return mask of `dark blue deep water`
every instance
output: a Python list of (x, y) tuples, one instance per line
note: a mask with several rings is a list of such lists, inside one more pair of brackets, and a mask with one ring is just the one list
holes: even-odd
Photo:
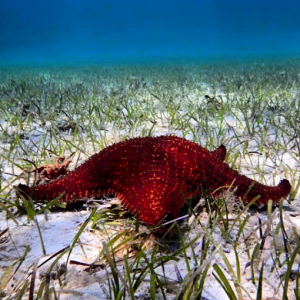
[(300, 53), (300, 0), (294, 0), (105, 0), (0, 0), (0, 64), (37, 63), (110, 62), (124, 63), (133, 62), (199, 61), (213, 59), (240, 59), (258, 57), (298, 57)]

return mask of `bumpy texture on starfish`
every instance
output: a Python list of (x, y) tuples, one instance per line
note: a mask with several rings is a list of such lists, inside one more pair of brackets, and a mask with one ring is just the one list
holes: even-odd
[[(149, 137), (137, 138), (114, 144), (96, 154), (72, 172), (65, 176), (43, 185), (38, 185), (33, 188), (20, 184), (18, 189), (25, 195), (31, 195), (33, 200), (50, 200), (65, 192), (63, 201), (70, 202), (80, 199), (108, 194), (113, 194), (120, 199), (128, 210), (134, 214), (139, 213), (140, 220), (150, 224), (158, 224), (166, 214), (177, 216), (186, 199), (200, 194), (202, 188), (212, 193), (219, 187), (236, 187), (235, 195), (243, 197), (254, 180), (244, 176), (233, 170), (223, 161), (226, 155), (226, 148), (222, 146), (211, 152), (197, 144), (175, 136), (161, 136), (159, 137)], [(270, 199), (276, 202), (289, 195), (291, 188), (289, 181), (284, 179), (275, 187), (266, 186), (256, 182), (244, 200), (248, 202), (260, 195), (257, 203), (264, 204)]]

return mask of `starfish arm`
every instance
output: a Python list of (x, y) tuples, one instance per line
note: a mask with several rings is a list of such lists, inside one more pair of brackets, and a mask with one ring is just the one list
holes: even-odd
[(223, 145), (219, 146), (218, 148), (211, 152), (212, 155), (214, 159), (217, 159), (223, 161), (225, 160), (227, 153), (226, 147)]
[[(234, 193), (244, 199), (245, 202), (251, 202), (255, 197), (260, 196), (260, 197), (256, 203), (259, 204), (266, 204), (270, 198), (272, 200), (275, 202), (279, 202), (282, 198), (286, 198), (290, 194), (291, 190), (291, 186), (288, 180), (284, 179), (276, 186), (267, 186), (257, 182), (254, 180), (238, 173), (238, 172), (230, 168), (226, 163), (220, 162), (216, 162), (212, 165), (206, 167), (206, 175), (205, 186), (211, 190), (216, 189), (222, 187), (227, 188), (231, 187), (236, 189)], [(251, 185), (253, 185), (251, 189), (249, 190)]]

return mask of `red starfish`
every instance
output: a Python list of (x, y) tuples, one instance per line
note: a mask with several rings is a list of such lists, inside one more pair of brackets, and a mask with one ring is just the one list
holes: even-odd
[[(47, 184), (35, 186), (32, 192), (30, 187), (20, 184), (18, 189), (26, 195), (32, 194), (33, 200), (50, 200), (65, 192), (63, 200), (69, 202), (88, 197), (109, 194), (115, 194), (134, 215), (139, 211), (140, 220), (150, 224), (158, 224), (167, 213), (176, 217), (186, 198), (200, 193), (202, 187), (212, 193), (218, 188), (222, 187), (227, 188), (231, 186), (236, 187), (235, 195), (243, 197), (247, 191), (253, 180), (244, 176), (233, 170), (223, 161), (226, 155), (226, 149), (223, 145), (212, 153), (197, 144), (175, 136), (161, 136), (159, 137), (151, 137), (137, 138), (118, 143), (108, 147), (92, 157), (74, 171), (63, 177), (55, 180)], [(270, 199), (276, 202), (289, 195), (291, 188), (289, 181), (284, 179), (275, 187), (266, 186), (256, 182), (245, 199), (247, 203), (260, 194), (260, 198), (256, 203), (265, 204)]]

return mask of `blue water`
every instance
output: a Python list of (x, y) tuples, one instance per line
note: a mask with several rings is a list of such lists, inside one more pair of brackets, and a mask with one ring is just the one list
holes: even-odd
[(71, 62), (115, 62), (190, 61), (229, 58), (276, 57), (299, 57), (300, 51), (300, 0), (294, 0), (147, 0), (0, 0), (0, 64), (10, 63)]

